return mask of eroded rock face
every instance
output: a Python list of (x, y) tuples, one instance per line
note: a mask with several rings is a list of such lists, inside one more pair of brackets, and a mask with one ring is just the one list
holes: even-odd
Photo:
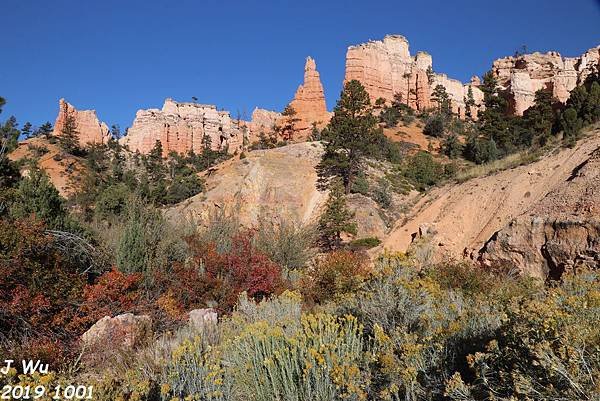
[(161, 141), (164, 155), (174, 151), (181, 154), (185, 154), (192, 150), (196, 153), (201, 153), (208, 139), (213, 150), (220, 150), (227, 149), (231, 154), (240, 151), (244, 143), (245, 128), (237, 121), (232, 119), (229, 112), (217, 110), (216, 106), (193, 103), (180, 103), (170, 99), (166, 99), (162, 109), (155, 109), (139, 110), (127, 135), (120, 140), (122, 144), (128, 146), (131, 151), (138, 151), (143, 154), (148, 153), (154, 147), (157, 140)]
[(80, 145), (84, 146), (88, 144), (99, 143), (107, 143), (111, 135), (108, 126), (104, 123), (98, 120), (95, 110), (78, 110), (72, 105), (67, 102), (63, 99), (59, 100), (59, 112), (54, 125), (53, 136), (59, 136), (64, 126), (67, 114), (73, 116), (79, 135), (79, 139)]
[[(355, 79), (361, 82), (365, 87), (373, 102), (380, 98), (390, 102), (398, 92), (401, 95), (404, 103), (416, 110), (424, 110), (435, 105), (431, 98), (431, 94), (436, 85), (444, 86), (451, 100), (451, 106), (454, 112), (464, 117), (465, 113), (465, 100), (470, 86), (477, 106), (483, 98), (483, 94), (473, 82), (464, 85), (459, 81), (449, 78), (443, 74), (427, 74), (432, 66), (432, 57), (424, 52), (418, 52), (414, 57), (410, 55), (408, 41), (402, 35), (388, 35), (381, 41), (373, 41), (348, 48), (346, 58), (346, 67), (345, 82)], [(476, 116), (476, 109), (471, 113)]]
[(296, 112), (296, 116), (299, 120), (295, 125), (301, 136), (308, 136), (314, 122), (320, 129), (329, 122), (331, 116), (327, 109), (324, 92), (319, 73), (316, 69), (316, 63), (311, 57), (307, 57), (304, 70), (304, 82), (298, 88), (293, 99), (290, 104)]
[(106, 316), (97, 322), (86, 332), (82, 335), (81, 340), (85, 347), (123, 347), (132, 348), (143, 344), (152, 337), (152, 321), (150, 317), (146, 315), (137, 316), (130, 313), (119, 315), (114, 317)]
[(600, 46), (588, 50), (583, 56), (571, 58), (561, 56), (558, 52), (536, 53), (501, 58), (493, 62), (492, 71), (496, 75), (499, 84), (511, 94), (514, 113), (521, 116), (525, 110), (533, 105), (536, 91), (542, 89), (550, 90), (559, 101), (564, 102), (568, 99), (571, 90), (582, 83), (585, 79), (600, 64)]
[(480, 261), (489, 266), (514, 267), (523, 273), (543, 279), (548, 277), (559, 278), (562, 273), (582, 265), (600, 268), (600, 148), (597, 148), (586, 161), (575, 168), (570, 178), (550, 193), (529, 212), (514, 219), (504, 228), (496, 233), (486, 244), (481, 251)]

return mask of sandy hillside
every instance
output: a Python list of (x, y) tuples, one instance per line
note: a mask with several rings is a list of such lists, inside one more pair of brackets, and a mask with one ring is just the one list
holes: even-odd
[(600, 129), (595, 129), (588, 138), (580, 141), (574, 149), (563, 149), (534, 163), (507, 170), (488, 176), (475, 178), (460, 184), (451, 184), (435, 189), (421, 199), (415, 206), (407, 219), (398, 222), (384, 241), (381, 247), (394, 251), (405, 251), (411, 243), (412, 236), (419, 231), (421, 225), (432, 224), (437, 234), (436, 239), (440, 248), (453, 255), (469, 254), (473, 251), (478, 251), (490, 237), (513, 219), (531, 209), (550, 192), (569, 179), (576, 168), (587, 160), (600, 145)]
[[(26, 158), (34, 158), (35, 154), (33, 150), (34, 147), (44, 147), (48, 149), (48, 152), (39, 157), (38, 166), (47, 173), (51, 181), (58, 190), (61, 195), (66, 197), (74, 193), (76, 189), (74, 185), (75, 179), (77, 178), (84, 167), (80, 159), (70, 155), (65, 155), (59, 160), (55, 160), (56, 156), (63, 153), (56, 144), (52, 144), (43, 138), (32, 138), (19, 142), (19, 147), (9, 154), (9, 158), (14, 161)], [(22, 170), (23, 175), (28, 172)]]

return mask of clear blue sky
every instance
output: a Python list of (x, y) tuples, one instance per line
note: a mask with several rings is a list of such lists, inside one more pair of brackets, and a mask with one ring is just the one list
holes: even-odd
[(287, 103), (302, 80), (304, 60), (309, 54), (315, 58), (324, 84), (329, 108), (333, 107), (341, 89), (347, 46), (383, 37), (387, 33), (403, 34), (409, 40), (412, 54), (421, 49), (433, 55), (434, 70), (464, 81), (489, 69), (493, 59), (511, 54), (524, 43), (530, 51), (556, 50), (567, 56), (575, 56), (600, 43), (600, 0), (441, 1), (355, 1), (333, 0), (272, 1), (178, 0), (173, 1), (131, 0), (1, 0), (0, 7), (2, 19), (0, 77), (0, 94), (8, 101), (0, 120), (14, 114), (21, 124), (29, 120), (36, 126), (47, 120), (53, 122), (58, 111), (58, 99), (63, 97), (80, 109), (95, 108), (101, 120), (119, 124), (123, 130), (132, 123), (137, 108), (161, 107), (165, 97), (188, 102), (195, 95), (200, 102), (215, 104), (220, 108), (249, 115), (255, 106), (279, 110)]

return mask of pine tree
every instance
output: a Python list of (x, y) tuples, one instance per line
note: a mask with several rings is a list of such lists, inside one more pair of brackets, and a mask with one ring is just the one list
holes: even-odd
[(536, 92), (535, 95), (534, 105), (525, 111), (522, 121), (527, 132), (525, 136), (525, 141), (524, 145), (528, 146), (532, 145), (535, 139), (538, 144), (543, 146), (546, 143), (552, 132), (552, 128), (555, 121), (555, 117), (552, 105), (553, 105), (554, 100), (550, 91), (542, 89)]
[(68, 153), (72, 154), (76, 154), (80, 151), (79, 144), (79, 134), (78, 129), (75, 118), (72, 112), (69, 110), (67, 105), (65, 103), (64, 115), (65, 113), (65, 119), (58, 138), (58, 143), (62, 150)]
[(3, 106), (7, 103), (6, 102), (5, 98), (4, 98), (0, 96), (0, 114), (1, 114)]
[(446, 88), (442, 85), (436, 85), (432, 93), (433, 100), (437, 103), (438, 107), (438, 112), (448, 116), (451, 114), (451, 105), (449, 96), (447, 93)]
[(354, 216), (347, 208), (345, 201), (345, 195), (343, 187), (339, 180), (333, 180), (330, 186), (330, 191), (325, 210), (319, 221), (319, 230), (322, 243), (325, 248), (332, 249), (340, 246), (341, 242), (341, 234), (345, 232), (352, 234), (356, 234), (356, 225), (351, 221)]
[(473, 86), (469, 85), (467, 95), (465, 99), (465, 103), (466, 107), (465, 113), (467, 117), (472, 118), (472, 109), (475, 105), (474, 95), (473, 94), (472, 87)]
[(377, 121), (371, 111), (369, 95), (359, 81), (353, 80), (346, 83), (339, 100), (334, 110), (334, 114), (328, 126), (322, 134), (325, 141), (325, 151), (317, 169), (319, 174), (321, 186), (326, 185), (328, 180), (332, 177), (337, 177), (341, 178), (346, 193), (349, 193), (365, 156), (371, 151), (371, 147), (380, 140), (381, 132), (377, 126)]
[(293, 141), (293, 137), (296, 131), (296, 125), (300, 120), (297, 116), (297, 112), (291, 105), (287, 105), (281, 115), (284, 117), (283, 125), (279, 129), (280, 134), (283, 140), (287, 142)]
[(494, 141), (496, 145), (506, 153), (512, 150), (514, 140), (509, 120), (507, 117), (508, 102), (500, 95), (496, 78), (490, 70), (483, 77), (483, 81), (480, 87), (484, 95), (485, 110), (480, 114), (481, 132), (486, 139)]

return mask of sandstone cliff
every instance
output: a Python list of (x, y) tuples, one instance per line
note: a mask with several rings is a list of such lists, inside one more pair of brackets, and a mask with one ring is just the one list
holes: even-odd
[(236, 121), (232, 119), (229, 112), (217, 110), (216, 106), (193, 103), (180, 103), (170, 99), (166, 99), (162, 109), (155, 109), (139, 110), (131, 127), (128, 131), (127, 135), (120, 140), (122, 144), (128, 146), (131, 151), (137, 151), (146, 154), (154, 147), (157, 140), (161, 141), (163, 149), (165, 155), (172, 151), (184, 154), (192, 150), (197, 153), (201, 153), (208, 138), (213, 150), (222, 150), (227, 149), (231, 154), (240, 151), (244, 143), (245, 129)]
[(55, 121), (53, 135), (58, 136), (63, 128), (67, 115), (72, 115), (79, 134), (79, 141), (81, 146), (94, 143), (107, 143), (111, 135), (108, 126), (104, 123), (98, 120), (95, 110), (78, 110), (72, 105), (65, 101), (64, 99), (60, 99), (59, 104), (59, 112)]
[[(401, 35), (388, 35), (381, 41), (371, 41), (367, 43), (349, 47), (346, 56), (346, 63), (345, 82), (355, 79), (360, 81), (365, 87), (373, 102), (379, 98), (391, 101), (395, 94), (401, 94), (404, 103), (417, 110), (422, 110), (432, 107), (433, 103), (431, 97), (432, 90), (438, 84), (444, 86), (450, 98), (453, 111), (461, 116), (465, 115), (465, 100), (470, 86), (477, 105), (479, 105), (483, 96), (481, 92), (473, 82), (464, 85), (459, 81), (451, 79), (445, 75), (432, 73), (432, 57), (424, 52), (418, 52), (414, 57), (410, 55), (408, 41)], [(472, 114), (476, 114), (476, 110), (472, 110)]]
[(556, 52), (526, 54), (498, 59), (493, 62), (492, 71), (496, 76), (500, 85), (510, 94), (515, 114), (522, 115), (525, 110), (533, 105), (536, 91), (542, 89), (551, 90), (553, 94), (559, 101), (564, 102), (568, 99), (570, 91), (582, 83), (589, 74), (600, 65), (600, 45), (589, 50), (580, 57), (563, 57)]
[(311, 57), (307, 57), (304, 70), (304, 82), (298, 88), (293, 99), (289, 105), (297, 112), (296, 116), (299, 120), (296, 124), (296, 128), (302, 137), (307, 137), (310, 133), (313, 123), (317, 124), (318, 127), (323, 128), (329, 121), (331, 116), (327, 109), (324, 92), (319, 73), (316, 69), (316, 63)]

